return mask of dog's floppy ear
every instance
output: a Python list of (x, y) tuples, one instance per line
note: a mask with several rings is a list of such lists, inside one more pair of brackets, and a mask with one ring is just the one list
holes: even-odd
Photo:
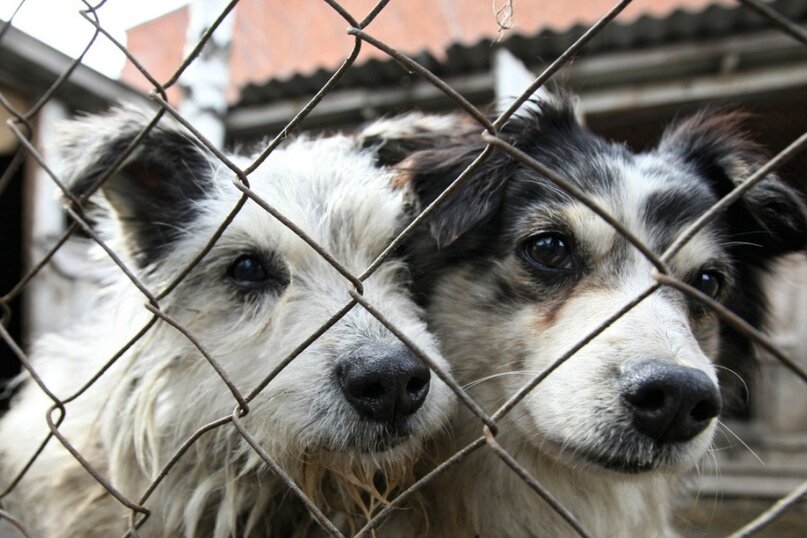
[[(194, 215), (194, 204), (210, 190), (213, 166), (212, 156), (199, 143), (177, 125), (164, 120), (149, 131), (114, 174), (102, 184), (103, 202), (96, 193), (93, 199), (101, 209), (105, 209), (117, 220), (124, 242), (139, 265), (145, 266), (159, 259), (188, 226)], [(131, 108), (117, 108), (104, 115), (90, 116), (65, 124), (61, 133), (62, 176), (73, 193), (82, 194), (95, 185), (130, 144), (152, 119), (153, 115)]]
[[(661, 151), (673, 152), (684, 159), (700, 175), (708, 182), (715, 193), (721, 198), (763, 166), (768, 158), (758, 145), (748, 139), (741, 126), (747, 115), (738, 112), (718, 114), (702, 112), (667, 130), (659, 147)], [(727, 215), (732, 234), (749, 247), (749, 258), (762, 260), (807, 247), (807, 211), (798, 193), (783, 182), (774, 174), (770, 174), (747, 191), (743, 197), (728, 210)]]
[[(439, 249), (448, 247), (467, 232), (490, 221), (501, 206), (505, 181), (514, 162), (498, 152), (476, 167), (462, 185), (437, 207), (429, 219), (429, 229)], [(455, 143), (413, 154), (399, 165), (401, 181), (407, 183), (415, 194), (422, 207), (432, 203), (474, 160), (485, 148), (478, 133), (461, 143)]]
[[(363, 129), (358, 136), (361, 146), (374, 152), (379, 166), (395, 166), (398, 172), (398, 185), (410, 189), (421, 207), (425, 207), (436, 199), (485, 147), (480, 137), (483, 127), (470, 118), (457, 114), (432, 115), (417, 112), (378, 120)], [(460, 189), (452, 194), (431, 216), (429, 222), (430, 230), (439, 247), (447, 247), (467, 231), (489, 219), (499, 205), (503, 178), (498, 175), (490, 161), (502, 161), (500, 157), (490, 160), (468, 178)]]

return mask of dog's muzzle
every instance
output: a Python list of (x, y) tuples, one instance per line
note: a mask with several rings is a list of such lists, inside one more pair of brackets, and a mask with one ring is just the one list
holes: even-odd
[(429, 391), (431, 373), (429, 367), (403, 344), (389, 346), (375, 345), (362, 346), (339, 360), (336, 371), (340, 386), (346, 399), (361, 416), (389, 427), (393, 431), (399, 430), (407, 418), (418, 410), (423, 404)]
[(631, 414), (633, 427), (639, 432), (647, 436), (659, 445), (689, 441), (707, 428), (711, 421), (720, 413), (722, 401), (717, 386), (703, 371), (658, 360), (649, 360), (625, 365), (620, 371), (619, 390), (621, 399)]

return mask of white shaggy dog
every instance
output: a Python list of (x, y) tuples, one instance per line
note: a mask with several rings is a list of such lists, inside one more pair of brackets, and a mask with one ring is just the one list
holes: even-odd
[[(749, 341), (720, 321), (710, 308), (672, 288), (662, 288), (649, 296), (549, 374), (499, 422), (497, 441), (595, 537), (664, 536), (675, 534), (668, 513), (680, 477), (707, 453), (721, 408), (731, 404), (731, 377), (748, 375), (754, 352)], [(431, 216), (428, 227), (411, 246), (416, 288), (428, 308), (428, 319), (456, 376), (491, 414), (607, 319), (654, 284), (652, 263), (594, 211), (532, 168), (497, 150)], [(759, 148), (743, 136), (737, 115), (700, 114), (669, 129), (656, 149), (640, 154), (592, 134), (579, 124), (570, 105), (561, 99), (545, 99), (514, 117), (499, 134), (520, 150), (560, 174), (623, 224), (654, 252), (663, 253), (683, 230), (766, 161)], [(777, 256), (806, 247), (807, 217), (799, 195), (771, 174), (705, 227), (669, 261), (670, 274), (728, 306), (755, 327), (762, 327), (765, 308), (759, 279)], [(430, 536), (549, 537), (575, 535), (573, 528), (488, 448), (484, 446), (436, 481), (428, 494)], [(485, 148), (478, 126), (454, 117), (455, 126), (416, 114), (372, 126), (363, 134), (372, 145), (384, 144), (379, 154), (390, 165), (406, 156), (414, 141), (434, 137), (431, 150), (414, 153), (400, 163), (401, 183), (409, 183), (423, 204), (431, 203)], [(445, 458), (481, 435), (482, 423), (463, 407), (452, 438), (445, 440)]]
[[(375, 508), (382, 497), (411, 479), (411, 463), (424, 441), (443, 428), (453, 404), (449, 390), (429, 368), (364, 309), (358, 305), (296, 358), (252, 400), (242, 423), (261, 445), (326, 512), (349, 527)], [(199, 265), (159, 304), (163, 310), (195, 336), (243, 394), (251, 392), (278, 363), (350, 300), (347, 280), (302, 240), (250, 199)], [(187, 337), (160, 320), (82, 394), (68, 403), (60, 432), (118, 490), (135, 502), (186, 439), (207, 422), (231, 415), (237, 403), (227, 386)], [(94, 216), (105, 240), (153, 294), (159, 292), (197, 255), (241, 196), (231, 181), (236, 176), (175, 124), (164, 121), (151, 131), (93, 200), (98, 206)], [(359, 148), (353, 138), (296, 139), (275, 151), (249, 178), (252, 189), (306, 232), (355, 275), (366, 269), (406, 222), (404, 195), (392, 187), (392, 173), (376, 166), (373, 152)], [(139, 531), (139, 537), (284, 537), (314, 529), (305, 509), (229, 423), (202, 435), (144, 503), (152, 513)], [(3, 509), (22, 519), (36, 537), (114, 537), (125, 533), (131, 512), (111, 496), (57, 440), (53, 438), (3, 503)], [(72, 330), (37, 341), (31, 354), (34, 369), (58, 398), (70, 397), (105, 365), (152, 317), (145, 307), (146, 297), (115, 267), (109, 288), (89, 320), (77, 320)], [(151, 119), (130, 109), (73, 123), (64, 141), (65, 177), (77, 192), (90, 187)], [(34, 382), (26, 378), (0, 425), (0, 490), (19, 472), (48, 433), (45, 416), (52, 402)], [(423, 350), (443, 361), (408, 292), (405, 265), (394, 259), (384, 262), (366, 282), (364, 295)], [(246, 167), (252, 160), (233, 156), (236, 164)]]

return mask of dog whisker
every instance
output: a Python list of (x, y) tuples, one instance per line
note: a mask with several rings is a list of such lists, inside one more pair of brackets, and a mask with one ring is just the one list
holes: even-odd
[(509, 371), (505, 372), (501, 372), (489, 375), (472, 381), (462, 386), (466, 391), (480, 384), (496, 378), (507, 376), (522, 376), (527, 375), (531, 376), (536, 375), (540, 372), (526, 371)]
[(723, 421), (717, 420), (717, 424), (719, 428), (728, 433), (742, 445), (760, 464), (765, 465), (765, 463), (749, 445), (730, 428)]
[(749, 246), (757, 248), (762, 248), (765, 246), (764, 245), (756, 243), (749, 242), (735, 241), (730, 241), (723, 244), (728, 247), (741, 246)]
[(718, 364), (714, 364), (715, 368), (727, 371), (738, 379), (744, 388), (744, 393), (746, 397), (746, 401), (745, 402), (747, 406), (748, 400), (750, 394), (750, 390), (748, 385), (743, 377), (739, 373), (732, 369), (726, 366)]

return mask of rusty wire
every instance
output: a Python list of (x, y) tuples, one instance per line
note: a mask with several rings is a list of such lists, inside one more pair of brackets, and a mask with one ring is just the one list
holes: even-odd
[(729, 538), (746, 538), (760, 531), (772, 523), (788, 509), (807, 495), (807, 481), (805, 481), (791, 492), (776, 502), (771, 507), (756, 518), (735, 532), (731, 534)]
[(591, 534), (582, 526), (575, 516), (567, 507), (562, 504), (537, 480), (505, 449), (500, 445), (496, 439), (495, 434), (485, 426), (483, 429), (485, 440), (497, 456), (521, 478), (525, 482), (570, 526), (579, 537), (584, 538), (590, 538)]
[[(198, 439), (217, 428), (232, 427), (302, 503), (329, 536), (344, 537), (337, 527), (260, 445), (241, 420), (250, 412), (249, 403), (307, 348), (353, 308), (364, 308), (422, 359), (480, 421), (480, 436), (413, 483), (372, 517), (355, 536), (371, 536), (387, 516), (440, 475), (478, 449), (487, 447), (552, 507), (580, 536), (590, 536), (577, 520), (573, 508), (561, 505), (496, 439), (498, 422), (559, 366), (642, 301), (663, 287), (671, 287), (704, 304), (730, 325), (770, 353), (807, 383), (807, 371), (760, 333), (723, 306), (684, 283), (669, 276), (666, 265), (679, 249), (710, 221), (807, 144), (807, 132), (754, 173), (683, 232), (665, 252), (659, 256), (592, 199), (559, 174), (515, 148), (497, 134), (519, 107), (632, 2), (620, 0), (537, 77), (534, 82), (494, 121), (429, 70), (372, 34), (368, 28), (390, 0), (379, 0), (361, 20), (334, 0), (322, 0), (349, 24), (345, 37), (353, 39), (353, 48), (323, 86), (264, 148), (249, 166), (241, 170), (168, 102), (166, 91), (201, 54), (219, 25), (239, 2), (231, 0), (165, 83), (160, 83), (129, 51), (104, 29), (98, 10), (103, 6), (82, 0), (86, 7), (81, 14), (95, 29), (79, 57), (70, 64), (28, 111), (17, 111), (0, 93), (0, 106), (12, 116), (7, 125), (21, 145), (9, 168), (0, 179), (0, 196), (18, 167), (27, 159), (42, 168), (70, 203), (66, 210), (72, 219), (63, 234), (0, 301), (3, 311), (0, 338), (15, 353), (26, 372), (53, 403), (44, 418), (51, 430), (5, 490), (0, 493), (0, 520), (6, 520), (24, 536), (29, 536), (22, 522), (2, 508), (2, 502), (34, 464), (46, 445), (55, 437), (103, 488), (130, 512), (127, 536), (137, 536), (137, 530), (147, 521), (150, 511), (146, 504), (153, 492)], [(657, 270), (652, 274), (656, 281), (621, 307), (526, 384), (490, 416), (451, 376), (371, 303), (363, 294), (363, 282), (446, 201), (494, 151), (500, 151), (543, 175), (591, 209), (631, 243)], [(360, 275), (354, 275), (297, 225), (254, 192), (249, 185), (249, 177), (335, 86), (355, 63), (364, 43), (376, 48), (442, 92), (479, 125), (484, 149), (433, 203), (423, 210)], [(321, 327), (308, 336), (249, 392), (240, 392), (223, 367), (189, 330), (163, 310), (160, 302), (173, 291), (211, 250), (235, 217), (250, 200), (302, 239), (345, 278), (345, 303)], [(137, 501), (129, 498), (115, 488), (58, 429), (69, 411), (65, 406), (85, 392), (161, 320), (176, 330), (194, 346), (233, 396), (234, 411), (200, 427), (176, 450)], [(242, 196), (193, 259), (162, 290), (149, 290), (86, 222), (83, 209), (90, 196), (112, 176), (166, 114), (182, 125), (234, 175), (234, 181)], [(4, 328), (10, 301), (16, 298), (79, 228), (89, 235), (146, 299), (144, 307), (152, 316), (116, 353), (75, 392), (60, 399), (47, 387), (25, 353)], [(73, 194), (46, 162), (33, 142), (36, 116), (74, 72), (99, 35), (118, 48), (153, 87), (150, 96), (158, 107), (151, 121), (129, 144), (87, 192)], [(731, 536), (749, 536), (773, 522), (807, 494), (806, 482)], [(806, 46), (807, 36), (803, 28), (758, 0), (737, 0)], [(8, 25), (0, 27), (0, 39), (4, 38)], [(14, 14), (24, 5), (21, 0)]]

